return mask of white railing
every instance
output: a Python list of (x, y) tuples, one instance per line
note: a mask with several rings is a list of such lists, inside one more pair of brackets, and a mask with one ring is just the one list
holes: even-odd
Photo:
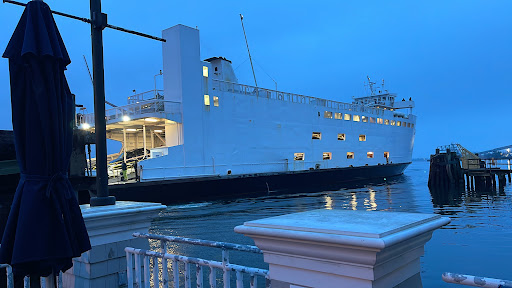
[[(205, 287), (216, 288), (218, 280), (216, 276), (218, 270), (223, 271), (222, 282), (224, 288), (230, 288), (231, 284), (231, 273), (233, 270), (236, 274), (235, 282), (237, 288), (244, 288), (244, 279), (243, 274), (249, 274), (249, 284), (251, 288), (257, 287), (258, 278), (263, 278), (265, 282), (265, 287), (270, 287), (270, 282), (267, 270), (239, 265), (233, 264), (229, 262), (229, 250), (262, 254), (261, 250), (255, 246), (244, 245), (196, 239), (167, 236), (148, 234), (134, 233), (133, 236), (136, 237), (160, 241), (160, 252), (137, 249), (129, 247), (125, 248), (127, 260), (127, 280), (129, 288), (138, 287), (142, 287), (142, 279), (144, 283), (144, 287), (160, 287), (160, 283), (166, 288), (170, 287), (171, 279), (173, 284), (171, 287), (177, 288), (182, 287), (189, 288), (193, 287), (201, 288)], [(178, 255), (171, 254), (167, 253), (167, 246), (168, 242), (196, 245), (222, 249), (222, 262)], [(172, 277), (169, 277), (168, 260), (172, 261), (171, 267)], [(206, 280), (203, 268), (209, 268), (209, 273)], [(191, 274), (194, 269), (192, 266), (195, 266), (195, 275), (194, 280)], [(180, 272), (179, 267), (184, 266), (184, 271)], [(193, 281), (195, 281), (195, 285), (191, 286)], [(180, 280), (180, 274), (184, 276)], [(158, 266), (160, 261), (161, 267)], [(182, 286), (179, 282), (183, 282)]]
[(144, 92), (137, 94), (136, 94), (127, 98), (128, 102), (128, 104), (133, 104), (144, 101), (155, 99), (163, 99), (163, 90), (152, 90)]
[(507, 288), (512, 287), (512, 281), (491, 278), (474, 276), (470, 275), (466, 275), (454, 273), (449, 273), (447, 272), (442, 274), (442, 278), (444, 282), (450, 283), (476, 287), (499, 288)]
[[(123, 117), (127, 116), (131, 119), (144, 117), (142, 116), (146, 114), (180, 112), (180, 107), (181, 103), (171, 101), (167, 101), (160, 99), (152, 99), (150, 100), (146, 100), (136, 103), (118, 107), (113, 108), (105, 110), (105, 118), (107, 123), (112, 122), (124, 121)], [(78, 126), (82, 124), (86, 123), (93, 127), (95, 122), (94, 113), (90, 113), (79, 117), (79, 123), (77, 123)]]
[[(40, 277), (40, 280), (39, 280), (41, 288), (52, 288), (54, 287), (61, 288), (63, 287), (62, 278), (62, 272), (60, 272), (58, 277), (56, 277), (57, 283), (55, 283), (55, 279), (52, 275), (47, 277)], [(6, 264), (0, 264), (0, 269), (6, 269), (7, 280), (6, 287), (9, 288), (14, 288), (14, 279), (13, 275), (12, 268), (10, 265)], [(24, 277), (24, 288), (30, 288), (30, 277), (26, 276), (28, 277)]]
[(258, 87), (218, 80), (213, 80), (213, 89), (216, 90), (241, 94), (271, 99), (273, 100), (284, 101), (302, 104), (306, 104), (320, 106), (332, 109), (367, 113), (377, 115), (384, 115), (384, 109), (370, 107), (362, 105), (341, 102), (319, 98), (297, 94), (262, 88)]

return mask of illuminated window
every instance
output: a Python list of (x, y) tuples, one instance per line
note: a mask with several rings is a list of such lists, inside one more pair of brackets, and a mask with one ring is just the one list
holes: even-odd
[(204, 95), (204, 105), (206, 106), (210, 106), (210, 100), (209, 95)]
[(389, 157), (389, 152), (384, 152), (384, 156), (387, 160)]
[(343, 141), (345, 141), (345, 134), (343, 133), (339, 133), (338, 136), (338, 140)]
[(395, 126), (395, 120), (390, 120), (390, 124), (391, 126)]
[(366, 141), (366, 135), (359, 135), (359, 141)]
[(332, 112), (328, 111), (324, 111), (324, 118), (331, 118), (332, 120)]
[(388, 119), (384, 119), (384, 123), (385, 125), (389, 125), (389, 120)]
[(353, 115), (353, 121), (358, 122), (360, 121), (360, 116), (358, 115)]
[(303, 153), (294, 153), (294, 160), (297, 161), (304, 161), (305, 157), (305, 154)]
[(383, 124), (383, 119), (381, 118), (377, 118), (377, 123), (379, 124)]
[(335, 112), (334, 118), (337, 119), (343, 119), (343, 118), (342, 115), (343, 117), (342, 113)]
[(401, 126), (401, 121), (396, 121), (396, 126)]
[(366, 122), (364, 123), (368, 122), (368, 117), (366, 116), (361, 116), (362, 120), (362, 122)]
[(203, 75), (204, 77), (208, 77), (208, 67), (207, 66), (203, 66)]
[(351, 115), (349, 114), (344, 114), (344, 120), (346, 120), (350, 121), (351, 119)]
[(219, 98), (217, 96), (213, 96), (213, 98), (214, 106), (218, 107), (219, 105)]
[(367, 152), (367, 158), (374, 158), (374, 153), (372, 152)]
[(321, 132), (313, 132), (312, 135), (312, 139), (321, 140)]
[(347, 152), (347, 159), (354, 159), (354, 152)]
[(332, 158), (332, 153), (330, 152), (324, 152), (323, 155), (323, 160), (331, 160)]
[(374, 117), (370, 117), (370, 119), (369, 117), (370, 123), (376, 123), (376, 122)]

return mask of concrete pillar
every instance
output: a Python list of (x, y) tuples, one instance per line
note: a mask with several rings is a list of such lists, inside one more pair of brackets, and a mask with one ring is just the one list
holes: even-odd
[(154, 132), (151, 128), (150, 132), (151, 138), (151, 147), (152, 149), (155, 148), (154, 133)]
[(143, 146), (144, 152), (143, 150), (144, 160), (146, 157), (146, 147), (147, 149), (146, 144), (146, 127), (147, 126), (143, 125)]
[(470, 191), (470, 183), (469, 174), (466, 173), (465, 175), (466, 181), (466, 186), (468, 191)]
[(63, 287), (85, 288), (104, 287), (118, 287), (126, 285), (126, 255), (124, 248), (130, 246), (149, 250), (148, 240), (133, 237), (131, 233), (138, 232), (147, 233), (152, 220), (166, 206), (156, 203), (150, 203), (117, 201), (115, 205), (91, 207), (87, 204), (80, 206), (92, 247), (90, 251), (84, 253), (78, 258), (73, 258), (73, 267), (63, 274)]
[(324, 288), (352, 287), (357, 288), (412, 287), (422, 287), (420, 272), (420, 258), (424, 253), (424, 245), (431, 237), (434, 230), (450, 222), (449, 218), (434, 214), (425, 214), (373, 211), (327, 210), (321, 209), (252, 221), (236, 227), (235, 231), (251, 237), (264, 254), (264, 261), (268, 263), (272, 287), (287, 288), (317, 287)]
[(123, 128), (123, 152), (124, 156), (123, 157), (125, 163), (127, 159), (126, 160), (127, 154), (127, 149), (126, 128)]

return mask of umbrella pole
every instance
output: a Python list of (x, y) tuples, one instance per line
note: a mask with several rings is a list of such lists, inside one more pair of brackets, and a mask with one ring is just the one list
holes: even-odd
[(115, 204), (115, 197), (109, 196), (108, 187), (107, 159), (106, 138), (105, 103), (104, 70), (102, 32), (107, 25), (107, 15), (101, 12), (101, 0), (90, 0), (91, 26), (91, 30), (93, 69), (94, 95), (95, 128), (96, 146), (96, 186), (97, 196), (90, 199), (91, 206), (102, 206)]

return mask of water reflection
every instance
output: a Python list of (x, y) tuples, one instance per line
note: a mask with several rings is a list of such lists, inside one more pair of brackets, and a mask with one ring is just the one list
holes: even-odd
[[(506, 185), (502, 192), (467, 192), (458, 190), (438, 191), (429, 191), (427, 186), (428, 174), (428, 162), (414, 162), (407, 170), (404, 176), (378, 180), (371, 183), (359, 184), (347, 187), (331, 187), (295, 194), (270, 195), (263, 197), (217, 201), (199, 205), (177, 206), (170, 206), (153, 225), (151, 232), (161, 234), (253, 245), (253, 240), (233, 232), (233, 228), (247, 221), (315, 209), (379, 210), (430, 213), (436, 213), (449, 216), (453, 219), (449, 225), (435, 232), (431, 241), (427, 244), (425, 255), (422, 259), (422, 276), (424, 287), (451, 287), (440, 280), (440, 275), (446, 271), (457, 271), (470, 274), (491, 276), (497, 278), (509, 278), (509, 266), (505, 260), (512, 257), (510, 241), (512, 237), (512, 213), (511, 184)], [(180, 254), (218, 260), (219, 255), (193, 247), (177, 246), (172, 250)], [(266, 268), (264, 261), (254, 256), (234, 256), (238, 264)]]

